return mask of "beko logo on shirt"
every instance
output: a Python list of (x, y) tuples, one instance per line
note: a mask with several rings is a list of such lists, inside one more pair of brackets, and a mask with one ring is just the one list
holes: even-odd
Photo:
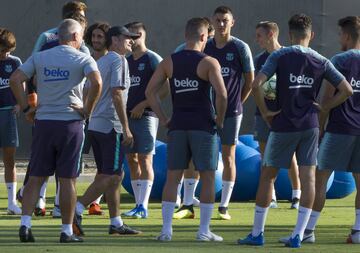
[(44, 71), (43, 73), (45, 77), (45, 80), (43, 81), (47, 82), (56, 81), (67, 80), (69, 79), (70, 73), (68, 70), (63, 70), (59, 68), (48, 68), (44, 67)]
[(3, 86), (8, 86), (9, 84), (9, 79), (7, 78), (1, 78), (0, 76), (0, 85)]
[(221, 69), (221, 73), (223, 77), (226, 77), (230, 75), (230, 68), (228, 67), (222, 67)]
[[(350, 83), (351, 86), (355, 88), (360, 88), (360, 80), (353, 79), (355, 78), (353, 77), (352, 76)], [(360, 92), (360, 90), (353, 89), (354, 92)]]
[(130, 85), (131, 87), (135, 86), (139, 86), (141, 81), (141, 77), (132, 75), (130, 78), (131, 85)]
[(174, 80), (174, 84), (176, 88), (185, 88), (183, 89), (176, 90), (176, 93), (178, 93), (190, 91), (198, 90), (199, 82), (196, 80), (192, 80), (188, 78), (180, 80), (177, 80), (175, 77)]
[(289, 81), (292, 83), (296, 83), (298, 85), (289, 86), (289, 88), (312, 88), (312, 84), (314, 83), (314, 79), (310, 77), (308, 77), (304, 75), (297, 76), (292, 73), (290, 73)]

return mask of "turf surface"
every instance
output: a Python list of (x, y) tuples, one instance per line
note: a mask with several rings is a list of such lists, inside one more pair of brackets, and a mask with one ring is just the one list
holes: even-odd
[[(161, 228), (161, 207), (159, 203), (150, 203), (150, 218), (141, 220), (131, 219), (124, 220), (127, 224), (143, 231), (143, 235), (132, 237), (108, 236), (107, 231), (109, 222), (107, 214), (103, 216), (84, 216), (83, 223), (86, 235), (82, 244), (59, 245), (60, 219), (52, 219), (48, 212), (52, 209), (54, 190), (54, 184), (48, 185), (47, 216), (43, 217), (34, 217), (32, 223), (36, 243), (26, 244), (20, 244), (18, 237), (19, 216), (6, 216), (6, 190), (3, 184), (0, 189), (0, 252), (19, 252), (24, 253), (39, 252), (86, 252), (90, 253), (99, 252), (122, 252), (154, 252), (158, 253), (167, 252), (236, 252), (286, 252), (360, 252), (360, 245), (353, 245), (345, 244), (346, 237), (349, 232), (354, 220), (354, 193), (345, 199), (337, 200), (328, 200), (318, 225), (316, 233), (317, 243), (312, 245), (306, 244), (300, 249), (291, 249), (285, 248), (276, 241), (281, 237), (290, 234), (296, 219), (297, 211), (288, 209), (290, 205), (287, 201), (279, 203), (279, 208), (270, 210), (267, 221), (266, 232), (266, 245), (262, 247), (239, 246), (234, 243), (240, 237), (244, 237), (250, 232), (253, 219), (254, 203), (232, 203), (230, 207), (231, 221), (212, 220), (212, 230), (225, 238), (223, 243), (201, 243), (194, 240), (199, 222), (199, 209), (195, 208), (196, 216), (195, 220), (174, 220), (174, 233), (172, 242), (158, 242), (154, 240)], [(133, 198), (126, 193), (122, 193), (122, 203), (121, 207), (124, 212), (133, 207)], [(78, 187), (78, 194), (83, 193), (87, 184), (81, 183)], [(102, 204), (104, 209), (107, 204)]]

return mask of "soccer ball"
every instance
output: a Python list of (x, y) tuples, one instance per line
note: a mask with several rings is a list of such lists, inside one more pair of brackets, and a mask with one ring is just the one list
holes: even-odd
[(265, 82), (262, 86), (263, 93), (265, 98), (269, 100), (275, 100), (276, 98), (276, 75), (274, 74), (269, 80)]

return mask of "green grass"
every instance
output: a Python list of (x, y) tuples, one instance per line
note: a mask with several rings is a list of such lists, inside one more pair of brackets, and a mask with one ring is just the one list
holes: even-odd
[[(297, 212), (289, 209), (289, 203), (285, 202), (279, 204), (279, 208), (270, 210), (267, 221), (266, 232), (266, 245), (262, 247), (239, 246), (235, 244), (237, 238), (246, 236), (250, 232), (253, 219), (254, 203), (231, 203), (230, 212), (233, 217), (231, 221), (212, 220), (212, 230), (225, 238), (223, 243), (199, 243), (194, 240), (199, 222), (199, 209), (195, 210), (197, 217), (193, 220), (174, 220), (174, 230), (173, 241), (168, 243), (162, 243), (154, 240), (161, 228), (161, 207), (159, 203), (150, 203), (150, 218), (142, 220), (124, 220), (127, 224), (143, 231), (142, 236), (132, 237), (109, 236), (107, 232), (109, 221), (107, 215), (98, 217), (84, 215), (83, 223), (86, 235), (84, 244), (61, 245), (58, 243), (60, 227), (60, 219), (52, 219), (49, 215), (40, 218), (34, 217), (32, 222), (36, 243), (30, 244), (20, 244), (18, 238), (18, 228), (20, 221), (19, 216), (6, 216), (6, 196), (5, 187), (1, 185), (0, 194), (0, 252), (19, 252), (23, 253), (40, 252), (99, 252), (103, 253), (108, 252), (154, 252), (158, 253), (165, 252), (231, 252), (253, 252), (255, 248), (259, 252), (347, 252), (360, 252), (359, 245), (345, 245), (345, 239), (351, 228), (354, 218), (354, 194), (344, 199), (338, 200), (328, 200), (316, 230), (317, 242), (313, 245), (305, 244), (302, 248), (293, 250), (286, 248), (281, 244), (277, 243), (278, 238), (290, 234), (295, 223)], [(133, 198), (127, 194), (123, 192), (121, 210), (128, 210), (133, 207)], [(78, 195), (84, 191), (87, 184), (78, 184)], [(48, 196), (53, 196), (54, 190), (54, 184), (50, 184), (48, 190)], [(48, 211), (52, 208), (53, 199), (48, 197)]]

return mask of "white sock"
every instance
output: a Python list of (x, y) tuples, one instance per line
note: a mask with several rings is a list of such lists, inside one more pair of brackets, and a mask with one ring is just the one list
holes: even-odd
[(141, 185), (140, 180), (131, 180), (131, 183), (134, 194), (136, 205), (137, 205), (141, 204), (139, 202), (140, 189)]
[(172, 219), (176, 203), (174, 202), (172, 202), (162, 201), (162, 216), (163, 222), (162, 233), (172, 235)]
[(292, 199), (293, 199), (295, 198), (300, 199), (301, 195), (301, 190), (292, 190)]
[(32, 217), (28, 215), (21, 215), (21, 226), (26, 226), (27, 228), (31, 228), (31, 219)]
[(184, 178), (184, 192), (183, 205), (192, 205), (193, 203), (193, 199), (195, 195), (195, 190), (197, 185), (199, 181), (197, 179), (191, 178)]
[(265, 223), (269, 207), (263, 208), (259, 206), (256, 205), (255, 210), (253, 227), (252, 231), (252, 235), (256, 237), (257, 236), (261, 233), (264, 232)]
[(37, 203), (36, 207), (43, 209), (46, 207), (46, 203), (44, 198), (40, 197)]
[(312, 210), (310, 208), (306, 208), (301, 206), (299, 206), (297, 222), (294, 230), (291, 236), (293, 238), (297, 235), (299, 235), (300, 239), (300, 242), (303, 238), (303, 236), (306, 226), (308, 223), (311, 213)]
[(54, 205), (59, 206), (60, 206), (59, 202), (60, 188), (60, 184), (58, 184), (58, 185), (55, 197), (54, 204)]
[(353, 227), (354, 230), (360, 230), (360, 209), (356, 209), (355, 212), (356, 216), (355, 221), (355, 223)]
[(181, 200), (181, 191), (184, 179), (182, 178), (180, 182), (177, 187), (177, 197), (178, 195)]
[(208, 234), (210, 232), (210, 228), (209, 228), (213, 210), (214, 204), (212, 203), (200, 203), (200, 221), (199, 232), (202, 233)]
[(9, 182), (11, 183), (6, 183), (8, 195), (8, 206), (11, 206), (16, 205), (16, 189), (17, 183), (15, 182)]
[(45, 181), (41, 187), (39, 195), (41, 199), (42, 197), (45, 201), (46, 195), (47, 182)]
[(102, 197), (104, 195), (100, 195), (94, 202), (99, 205)]
[(221, 202), (219, 206), (222, 207), (228, 207), (232, 193), (235, 182), (231, 181), (223, 181), (222, 184), (222, 189)]
[(81, 203), (78, 201), (77, 200), (75, 211), (77, 215), (82, 215), (84, 210), (85, 210), (85, 206)]
[(315, 230), (316, 225), (318, 220), (320, 216), (320, 212), (312, 210), (312, 212), (311, 212), (309, 220), (306, 227), (307, 230), (313, 230), (311, 231)]
[(140, 189), (139, 200), (139, 204), (142, 204), (145, 209), (148, 209), (148, 204), (151, 191), (153, 183), (153, 181), (147, 180), (139, 180), (140, 184), (141, 184)]
[(66, 235), (70, 236), (74, 233), (73, 232), (72, 224), (62, 224), (62, 228), (61, 232), (65, 233)]
[(119, 227), (123, 226), (124, 223), (123, 222), (120, 216), (115, 216), (117, 217), (110, 218), (110, 222), (112, 226)]
[(276, 193), (275, 188), (276, 187), (273, 187), (272, 194), (272, 200), (277, 201)]

